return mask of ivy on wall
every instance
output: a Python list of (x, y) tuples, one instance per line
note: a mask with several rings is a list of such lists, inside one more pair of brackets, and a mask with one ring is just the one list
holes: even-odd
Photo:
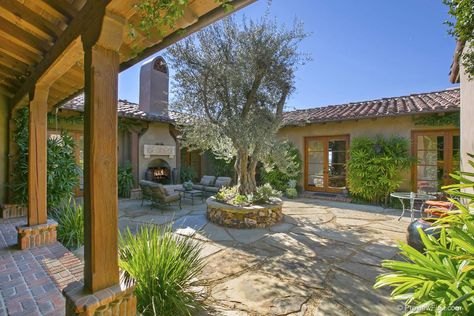
[(414, 121), (415, 125), (438, 126), (454, 126), (459, 127), (460, 125), (460, 112), (450, 112), (452, 113), (447, 113), (443, 115), (440, 115), (436, 114), (414, 118)]
[[(48, 138), (47, 143), (47, 202), (48, 208), (56, 208), (73, 196), (73, 192), (78, 183), (80, 170), (75, 160), (75, 146), (73, 138), (67, 132), (63, 131), (60, 137)], [(28, 174), (29, 170), (28, 157), (29, 134), (28, 127), (28, 122), (29, 112), (27, 107), (19, 111), (15, 118), (15, 123), (16, 129), (14, 133), (14, 140), (18, 148), (17, 154), (14, 158), (14, 168), (12, 189), (14, 193), (14, 202), (22, 204), (26, 204), (28, 200)]]

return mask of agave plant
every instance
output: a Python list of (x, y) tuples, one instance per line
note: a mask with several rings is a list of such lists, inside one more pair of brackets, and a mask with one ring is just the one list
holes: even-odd
[(204, 266), (204, 262), (200, 255), (201, 245), (189, 238), (173, 234), (170, 227), (163, 228), (152, 225), (143, 226), (134, 236), (129, 229), (120, 236), (119, 263), (125, 282), (135, 284), (138, 311), (144, 315), (191, 315), (199, 305), (196, 294), (191, 287), (191, 281), (197, 276)]
[[(474, 196), (471, 192), (474, 187), (474, 173), (464, 172), (458, 172), (451, 176), (460, 183), (444, 187), (445, 192), (453, 197), (449, 199), (455, 206), (455, 210), (449, 212), (435, 222), (432, 229), (439, 230), (439, 237), (429, 236), (419, 229), (420, 235), (425, 247), (425, 252), (421, 253), (408, 245), (400, 243), (401, 255), (406, 261), (387, 260), (383, 262), (382, 266), (394, 271), (378, 277), (374, 288), (388, 286), (393, 287), (391, 294), (392, 299), (406, 302), (406, 315), (421, 314), (446, 315), (466, 315), (474, 313), (474, 214), (472, 210)], [(474, 161), (468, 162), (474, 169)], [(459, 201), (453, 198), (460, 198), (463, 202)], [(473, 159), (473, 155), (468, 155)]]
[(81, 204), (76, 203), (75, 199), (70, 198), (68, 202), (63, 204), (63, 206), (51, 211), (50, 216), (58, 222), (57, 235), (57, 239), (67, 248), (72, 250), (79, 248), (84, 244), (84, 212)]

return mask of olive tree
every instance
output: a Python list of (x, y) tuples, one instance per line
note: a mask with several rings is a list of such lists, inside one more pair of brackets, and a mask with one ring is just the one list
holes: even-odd
[(172, 66), (176, 73), (173, 80), (174, 98), (172, 104), (173, 109), (179, 113), (178, 122), (183, 134), (183, 143), (192, 149), (211, 150), (217, 157), (228, 159), (235, 157), (235, 169), (240, 194), (250, 194), (256, 191), (256, 169), (258, 161), (264, 161), (277, 149), (276, 133), (281, 125), (284, 106), (289, 96), (294, 90), (294, 73), (298, 66), (304, 63), (307, 58), (298, 50), (298, 45), (306, 36), (300, 24), (296, 24), (291, 28), (279, 27), (276, 22), (265, 18), (257, 22), (244, 20), (240, 23), (228, 18), (205, 29), (194, 36), (178, 43), (169, 49), (169, 58)]

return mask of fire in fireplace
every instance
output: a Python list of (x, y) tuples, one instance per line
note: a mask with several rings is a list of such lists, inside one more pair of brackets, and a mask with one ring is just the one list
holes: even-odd
[(145, 176), (146, 180), (152, 181), (160, 183), (166, 184), (171, 182), (171, 172), (169, 164), (165, 161), (160, 159), (157, 161), (155, 160), (151, 162), (148, 168)]

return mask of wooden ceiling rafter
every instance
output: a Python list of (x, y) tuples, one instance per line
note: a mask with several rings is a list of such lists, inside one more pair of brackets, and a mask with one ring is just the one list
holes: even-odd
[(21, 3), (16, 0), (2, 0), (0, 6), (6, 9), (15, 15), (24, 20), (38, 29), (51, 36), (55, 37), (59, 36), (62, 31), (57, 25), (55, 25), (50, 21), (41, 15), (31, 9), (25, 5)]
[(71, 20), (77, 15), (78, 11), (69, 1), (65, 0), (42, 0), (44, 3), (65, 17), (69, 20)]
[[(125, 28), (133, 21), (137, 21), (138, 14), (137, 9), (134, 5), (136, 0), (4, 0), (0, 5), (0, 41), (6, 40), (0, 49), (0, 65), (5, 67), (0, 70), (9, 78), (0, 75), (0, 86), (15, 92), (10, 104), (13, 108), (17, 106), (26, 104), (28, 92), (40, 81), (51, 82), (51, 96), (47, 102), (61, 102), (77, 94), (84, 87), (83, 58), (82, 47), (75, 48), (73, 52), (65, 53), (73, 41), (80, 40), (80, 36), (88, 27), (88, 21), (96, 17), (99, 6), (106, 6), (107, 11), (122, 16), (127, 20)], [(177, 21), (173, 29), (163, 26), (162, 36), (156, 35), (149, 38), (143, 32), (139, 32), (136, 39), (130, 38), (126, 28), (123, 37), (123, 43), (120, 49), (120, 71), (143, 60), (156, 52), (193, 33), (229, 14), (214, 0), (191, 0), (185, 10), (183, 17)], [(27, 21), (15, 23), (4, 24), (5, 17), (1, 8), (7, 8), (10, 13)], [(235, 0), (231, 2), (237, 10), (253, 2), (255, 0)], [(23, 74), (29, 74), (25, 80), (14, 80)], [(49, 36), (38, 37), (34, 30), (38, 31)], [(21, 25), (28, 25), (29, 29), (21, 30)], [(13, 68), (6, 72), (8, 67)]]
[(0, 31), (4, 37), (8, 38), (9, 40), (34, 52), (42, 54), (50, 48), (52, 44), (52, 42), (42, 40), (34, 35), (30, 32), (26, 31), (15, 24), (11, 22), (0, 16)]
[(0, 52), (1, 52), (29, 65), (34, 65), (41, 60), (41, 55), (33, 52), (17, 44), (10, 41), (0, 33), (0, 41), (2, 44), (0, 47)]

